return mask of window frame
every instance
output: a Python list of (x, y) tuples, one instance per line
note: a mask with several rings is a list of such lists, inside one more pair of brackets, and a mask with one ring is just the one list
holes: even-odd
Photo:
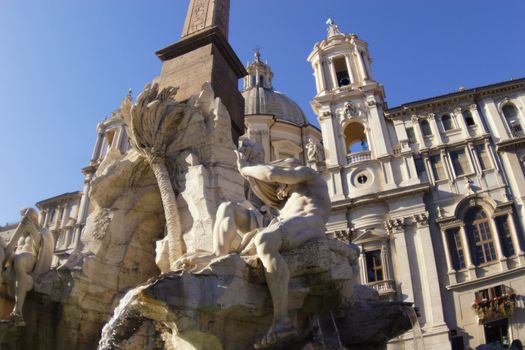
[[(472, 213), (468, 212), (474, 218), (466, 223), (466, 228), (469, 237), (472, 241), (471, 243), (474, 250), (474, 259), (477, 266), (487, 265), (498, 261), (499, 253), (496, 248), (494, 236), (494, 232), (492, 232), (491, 218), (487, 214), (483, 208), (478, 207), (476, 211)], [(476, 218), (479, 214), (483, 214), (481, 218)], [(474, 210), (477, 208), (473, 208), (470, 210)]]
[[(464, 147), (460, 147), (449, 151), (448, 152), (451, 164), (452, 164), (452, 169), (456, 178), (460, 178), (468, 176), (473, 174), (473, 166), (470, 159), (468, 152), (468, 151), (469, 150)], [(465, 169), (461, 168), (462, 172), (461, 174), (458, 174), (457, 167), (456, 169), (456, 164), (457, 164), (461, 166), (460, 158), (458, 157), (456, 158), (456, 162), (455, 161), (453, 155), (454, 154), (458, 154), (459, 152), (463, 152), (465, 158), (468, 165), (468, 169)]]
[(424, 137), (427, 138), (431, 137), (433, 136), (432, 129), (428, 120), (424, 119), (420, 121), (420, 125), (421, 131)]
[[(385, 276), (383, 263), (382, 258), (382, 249), (375, 249), (373, 250), (365, 251), (364, 255), (365, 255), (366, 279), (368, 283), (375, 283), (385, 281)], [(374, 280), (372, 280), (370, 275), (370, 271), (373, 271), (374, 276)], [(375, 256), (377, 253), (379, 263), (377, 266), (376, 262)], [(369, 267), (369, 257), (371, 257), (371, 261), (372, 265)], [(380, 273), (381, 279), (378, 279), (378, 270)]]
[[(451, 115), (449, 114), (443, 114), (440, 119), (441, 119), (441, 124), (445, 133), (453, 130), (457, 129), (457, 128)], [(444, 121), (444, 119), (449, 121), (448, 122), (450, 123), (447, 128), (447, 126)]]

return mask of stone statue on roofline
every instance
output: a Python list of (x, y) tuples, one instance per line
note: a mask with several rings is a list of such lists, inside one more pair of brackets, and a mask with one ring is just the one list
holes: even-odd
[(2, 267), (1, 276), (2, 280), (6, 282), (10, 288), (14, 290), (15, 300), (15, 304), (9, 319), (4, 321), (11, 322), (18, 326), (24, 326), (25, 323), (22, 316), (22, 312), (27, 292), (32, 289), (37, 278), (50, 270), (51, 263), (53, 255), (53, 238), (47, 229), (41, 227), (38, 223), (38, 216), (36, 210), (32, 208), (21, 209), (21, 220), (13, 235), (7, 247), (1, 239), (0, 241), (0, 262)]

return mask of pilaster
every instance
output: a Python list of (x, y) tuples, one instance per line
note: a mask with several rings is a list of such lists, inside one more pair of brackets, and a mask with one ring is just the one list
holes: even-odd
[(443, 142), (436, 119), (436, 115), (434, 113), (430, 113), (427, 118), (429, 122), (433, 137), (436, 142), (436, 145), (441, 145), (444, 143)]
[(454, 114), (455, 116), (459, 126), (462, 131), (462, 135), (466, 138), (469, 138), (470, 136), (469, 129), (466, 123), (462, 113), (462, 109), (461, 108), (457, 108), (455, 109), (454, 110)]
[(468, 275), (469, 280), (473, 280), (477, 277), (476, 272), (476, 268), (472, 260), (470, 247), (469, 246), (467, 237), (464, 225), (460, 225), (459, 229), (461, 242), (464, 249), (465, 262), (467, 267)]

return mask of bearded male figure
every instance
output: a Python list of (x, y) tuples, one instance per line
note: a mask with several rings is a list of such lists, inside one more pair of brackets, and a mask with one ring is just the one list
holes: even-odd
[(266, 227), (258, 231), (252, 240), (258, 256), (264, 266), (266, 281), (272, 298), (274, 315), (272, 327), (260, 342), (255, 344), (256, 349), (268, 348), (289, 338), (295, 336), (297, 332), (288, 312), (288, 285), (290, 277), (288, 267), (280, 252), (294, 249), (311, 240), (325, 238), (325, 225), (328, 219), (331, 206), (326, 183), (316, 171), (308, 167), (298, 165), (296, 160), (292, 159), (283, 160), (282, 165), (250, 165), (244, 158), (243, 154), (237, 152), (237, 162), (240, 173), (250, 184), (251, 189), (266, 205), (278, 209), (279, 215)]

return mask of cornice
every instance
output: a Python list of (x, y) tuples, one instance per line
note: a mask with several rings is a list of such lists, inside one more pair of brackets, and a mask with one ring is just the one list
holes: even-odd
[(390, 119), (413, 113), (420, 110), (430, 110), (442, 107), (451, 104), (463, 101), (473, 101), (481, 99), (488, 96), (506, 92), (510, 92), (525, 88), (525, 78), (521, 78), (519, 79), (511, 80), (461, 91), (410, 102), (396, 107), (391, 108), (385, 111), (385, 116)]

